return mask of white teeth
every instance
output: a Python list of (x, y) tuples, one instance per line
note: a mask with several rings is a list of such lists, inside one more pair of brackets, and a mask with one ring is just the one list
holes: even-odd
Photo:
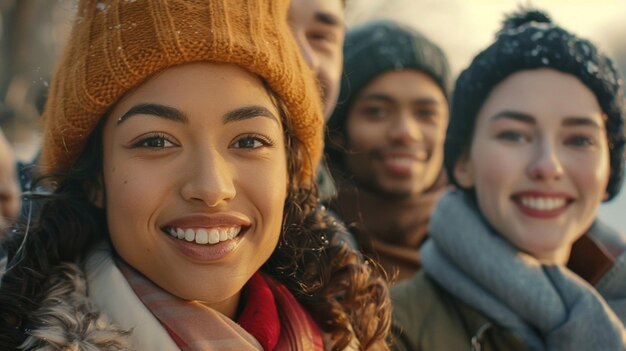
[(523, 206), (533, 209), (541, 211), (549, 211), (564, 207), (566, 204), (565, 198), (559, 197), (552, 197), (554, 198), (546, 197), (521, 197), (520, 200)]
[(173, 228), (171, 227), (166, 229), (167, 233), (176, 238), (190, 242), (194, 242), (198, 244), (214, 244), (235, 238), (241, 232), (241, 227), (215, 228), (208, 229), (202, 228), (195, 229), (187, 228), (186, 229), (180, 228)]
[(228, 239), (228, 234), (227, 229), (220, 229), (219, 232), (219, 241), (224, 241)]
[(231, 239), (237, 236), (241, 230), (241, 227), (232, 227), (227, 230), (227, 235), (228, 239)]
[(201, 244), (205, 244), (209, 242), (209, 237), (207, 231), (203, 229), (200, 229), (196, 231), (195, 240), (196, 243)]
[(387, 161), (390, 164), (395, 165), (393, 166), (407, 167), (411, 166), (413, 162), (413, 159), (409, 158), (401, 157), (396, 157), (392, 158), (388, 158)]
[(209, 232), (209, 242), (210, 244), (214, 244), (220, 241), (219, 233), (218, 229), (211, 229)]
[(185, 232), (185, 240), (190, 242), (194, 241), (195, 237), (195, 231), (192, 229), (186, 229)]

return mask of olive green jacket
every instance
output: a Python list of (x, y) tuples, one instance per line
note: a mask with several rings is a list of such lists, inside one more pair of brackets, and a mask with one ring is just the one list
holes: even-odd
[[(418, 273), (411, 279), (400, 282), (392, 288), (392, 299), (394, 303), (394, 312), (392, 350), (403, 351), (407, 350), (414, 351), (422, 350), (429, 351), (455, 351), (472, 350), (481, 351), (504, 350), (508, 351), (529, 350), (523, 342), (510, 332), (496, 325), (491, 323), (489, 319), (453, 296), (440, 287), (422, 271)], [(402, 305), (398, 305), (397, 301), (403, 301)]]

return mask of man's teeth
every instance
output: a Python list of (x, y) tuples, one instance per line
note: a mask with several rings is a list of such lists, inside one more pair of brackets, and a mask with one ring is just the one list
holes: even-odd
[(241, 227), (215, 228), (208, 229), (202, 228), (195, 229), (187, 228), (186, 229), (169, 227), (165, 230), (173, 237), (190, 242), (194, 242), (198, 244), (214, 244), (235, 238), (241, 232)]
[(559, 197), (552, 198), (548, 197), (521, 197), (520, 200), (523, 206), (533, 209), (543, 211), (548, 211), (553, 210), (564, 207), (566, 203), (565, 198)]
[(386, 161), (388, 164), (399, 167), (410, 167), (415, 161), (414, 159), (405, 157), (388, 157)]

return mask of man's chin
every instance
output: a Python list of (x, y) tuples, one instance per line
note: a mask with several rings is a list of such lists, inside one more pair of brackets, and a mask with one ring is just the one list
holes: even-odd
[(415, 191), (404, 189), (380, 189), (379, 193), (381, 197), (392, 199), (402, 200), (410, 198), (416, 195)]
[(379, 197), (389, 199), (401, 200), (409, 198), (416, 195), (416, 189), (409, 186), (404, 186), (381, 184), (371, 184), (365, 187), (367, 191), (374, 194)]

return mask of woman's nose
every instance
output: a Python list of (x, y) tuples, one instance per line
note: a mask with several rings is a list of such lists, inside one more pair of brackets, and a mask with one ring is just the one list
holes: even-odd
[(217, 150), (210, 150), (200, 156), (202, 157), (196, 157), (194, 162), (190, 167), (185, 170), (187, 173), (185, 182), (181, 190), (181, 193), (184, 199), (190, 201), (203, 201), (207, 206), (213, 207), (219, 204), (233, 199), (236, 193), (233, 176), (233, 165), (228, 163)]
[(529, 166), (528, 172), (531, 179), (540, 181), (559, 180), (563, 175), (563, 167), (558, 155), (554, 147), (550, 145), (541, 145), (533, 160)]

